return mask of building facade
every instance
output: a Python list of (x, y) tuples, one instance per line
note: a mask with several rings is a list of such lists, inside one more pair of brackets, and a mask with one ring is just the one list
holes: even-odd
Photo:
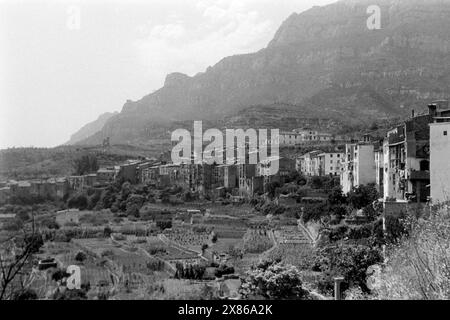
[(340, 178), (340, 182), (342, 189), (345, 194), (350, 192), (355, 187), (370, 184), (376, 182), (376, 174), (374, 150), (374, 145), (367, 142), (363, 142), (359, 143), (346, 145), (345, 150), (344, 160), (342, 163), (342, 168)]

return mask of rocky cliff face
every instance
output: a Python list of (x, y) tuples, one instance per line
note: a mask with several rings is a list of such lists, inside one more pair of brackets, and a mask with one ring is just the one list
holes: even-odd
[(110, 113), (109, 112), (101, 115), (94, 121), (89, 123), (84, 126), (70, 137), (70, 139), (66, 144), (70, 145), (75, 144), (88, 138), (98, 132), (103, 128), (107, 121), (116, 115), (118, 115), (118, 112)]
[(268, 46), (256, 53), (225, 58), (204, 72), (192, 77), (177, 73), (168, 75), (164, 87), (139, 101), (126, 103), (121, 113), (108, 121), (100, 132), (83, 142), (96, 144), (102, 136), (111, 136), (113, 142), (137, 142), (158, 123), (168, 123), (180, 120), (222, 119), (226, 116), (230, 117), (250, 107), (285, 104), (298, 107), (298, 117), (331, 119), (344, 123), (355, 121), (370, 121), (408, 113), (411, 108), (422, 109), (429, 100), (445, 98), (449, 93), (450, 73), (450, 0), (376, 0), (381, 9), (381, 30), (368, 30), (366, 22), (369, 16), (366, 9), (374, 2), (363, 0), (343, 0), (324, 7), (315, 7), (303, 13), (291, 15), (281, 26)]

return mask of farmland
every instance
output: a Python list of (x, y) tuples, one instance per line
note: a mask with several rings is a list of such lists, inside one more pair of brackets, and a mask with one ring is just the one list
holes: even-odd
[[(173, 206), (160, 203), (147, 203), (140, 216), (120, 215), (107, 209), (78, 211), (70, 210), (50, 212), (38, 217), (38, 223), (47, 241), (36, 258), (41, 259), (54, 258), (58, 266), (56, 270), (37, 273), (33, 285), (41, 297), (51, 297), (58, 289), (58, 283), (52, 280), (52, 274), (71, 265), (79, 265), (81, 272), (83, 285), (88, 285), (87, 297), (95, 299), (103, 298), (114, 299), (187, 299), (212, 295), (237, 295), (240, 279), (250, 268), (266, 257), (277, 258), (281, 257), (283, 261), (299, 264), (304, 262), (308, 252), (306, 246), (291, 242), (306, 240), (295, 224), (286, 225), (283, 220), (268, 221), (264, 216), (257, 215), (246, 205), (218, 205), (204, 202), (200, 205), (194, 204)], [(196, 279), (185, 279), (176, 274), (180, 264), (185, 266), (200, 265), (206, 271)], [(231, 268), (231, 278), (216, 273), (217, 268)], [(49, 222), (52, 218), (57, 227), (49, 230)], [(158, 224), (161, 219), (169, 223), (163, 226)]]

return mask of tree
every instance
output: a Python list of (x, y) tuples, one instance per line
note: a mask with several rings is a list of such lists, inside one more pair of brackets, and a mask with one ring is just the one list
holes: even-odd
[(324, 276), (319, 283), (319, 289), (324, 292), (329, 293), (333, 292), (334, 277), (339, 276), (343, 276), (345, 280), (343, 286), (344, 289), (354, 286), (358, 286), (366, 293), (370, 291), (367, 286), (367, 270), (369, 267), (383, 262), (382, 252), (378, 248), (361, 245), (347, 244), (340, 244), (336, 245), (331, 245), (323, 248), (316, 253), (313, 270), (322, 272)]
[(17, 234), (7, 239), (3, 240), (0, 244), (0, 300), (9, 300), (19, 296), (27, 290), (29, 285), (29, 279), (27, 269), (31, 269), (31, 259), (34, 253), (36, 253), (43, 244), (42, 236), (35, 231), (34, 219), (33, 217), (31, 231), (26, 231), (24, 228), (22, 234)]
[(111, 228), (108, 226), (105, 227), (103, 232), (105, 237), (110, 237), (113, 232)]
[(269, 197), (273, 199), (276, 195), (276, 190), (280, 187), (281, 187), (280, 183), (278, 181), (274, 181), (274, 182), (269, 183), (267, 187), (267, 190)]
[(251, 296), (261, 296), (266, 299), (280, 300), (281, 299), (308, 299), (308, 293), (302, 286), (301, 273), (295, 266), (282, 264), (282, 263), (274, 261), (263, 261), (249, 271), (248, 272), (241, 285), (240, 290), (241, 295), (245, 298), (249, 298)]
[(75, 260), (79, 262), (83, 262), (87, 259), (87, 255), (83, 252), (81, 251), (77, 253), (75, 257)]
[(157, 227), (161, 229), (162, 230), (168, 229), (172, 228), (172, 221), (170, 220), (158, 220), (156, 223)]
[(342, 188), (341, 186), (337, 186), (333, 188), (332, 188), (329, 193), (328, 196), (328, 201), (330, 205), (340, 205), (345, 204), (347, 203), (347, 199), (343, 193)]
[(324, 182), (324, 181), (323, 177), (322, 177), (315, 176), (310, 179), (309, 184), (313, 189), (319, 189), (323, 188)]
[(450, 300), (450, 210), (441, 208), (437, 211), (432, 211), (429, 217), (419, 219), (411, 218), (407, 223), (409, 231), (409, 235), (403, 238), (397, 246), (388, 247), (386, 266), (375, 277), (377, 284), (374, 290), (378, 299), (401, 300), (405, 299), (416, 300)]
[(75, 175), (84, 175), (89, 173), (96, 172), (99, 168), (96, 156), (91, 154), (85, 154), (80, 157), (75, 159), (72, 164), (72, 165), (74, 169)]
[(69, 198), (67, 204), (69, 208), (76, 208), (81, 210), (85, 210), (87, 208), (88, 204), (88, 201), (87, 196), (81, 193), (77, 193)]
[(379, 195), (377, 190), (374, 184), (369, 184), (367, 185), (363, 185), (353, 188), (350, 192), (348, 196), (348, 200), (351, 205), (356, 209), (360, 209), (364, 208), (369, 205), (371, 205), (374, 201), (378, 200)]

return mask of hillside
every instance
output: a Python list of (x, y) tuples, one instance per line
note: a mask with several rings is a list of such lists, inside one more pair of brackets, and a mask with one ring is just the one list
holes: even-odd
[(123, 162), (129, 159), (135, 159), (141, 157), (159, 157), (163, 148), (155, 145), (151, 148), (145, 148), (127, 145), (115, 145), (108, 148), (83, 146), (63, 146), (52, 148), (12, 148), (0, 150), (0, 180), (15, 179), (13, 180), (35, 179), (54, 177), (64, 177), (74, 173), (73, 161), (84, 154), (91, 154), (96, 156), (100, 167), (115, 165)]
[(110, 113), (109, 112), (103, 114), (99, 116), (96, 120), (89, 123), (84, 126), (75, 133), (71, 135), (70, 140), (65, 144), (69, 145), (72, 145), (85, 139), (91, 136), (102, 129), (105, 124), (109, 119), (118, 114), (118, 112)]
[[(367, 124), (377, 120), (406, 115), (413, 108), (419, 111), (431, 100), (446, 98), (449, 90), (450, 76), (450, 0), (381, 0), (377, 2), (381, 9), (382, 30), (369, 30), (365, 22), (369, 16), (366, 11), (373, 1), (359, 0), (346, 0), (322, 7), (316, 7), (299, 14), (294, 13), (283, 23), (267, 47), (255, 53), (228, 57), (203, 72), (191, 77), (178, 73), (168, 75), (162, 88), (138, 101), (128, 101), (123, 107), (121, 113), (109, 119), (100, 131), (81, 142), (85, 144), (98, 144), (106, 136), (110, 136), (113, 143), (128, 143), (145, 144), (154, 137), (169, 139), (168, 128), (172, 127), (174, 121), (207, 119), (220, 124), (225, 119), (234, 119), (236, 124), (242, 122), (240, 112), (246, 114), (251, 109), (255, 123), (270, 122), (271, 126), (280, 127), (286, 124), (285, 119), (295, 117), (296, 121), (291, 120), (292, 126), (311, 125), (318, 122), (334, 127), (350, 126), (354, 124)], [(278, 110), (280, 116), (274, 116), (267, 112), (257, 112), (255, 108), (275, 105), (289, 106)]]

